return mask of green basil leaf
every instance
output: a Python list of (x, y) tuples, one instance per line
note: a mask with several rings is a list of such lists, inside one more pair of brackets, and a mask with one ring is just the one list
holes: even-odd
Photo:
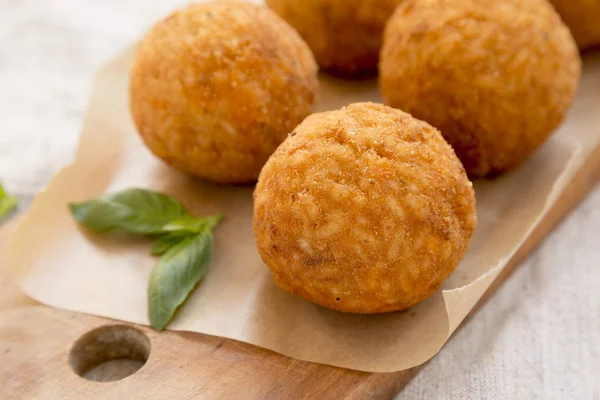
[(184, 240), (190, 237), (190, 233), (185, 231), (176, 231), (165, 235), (159, 238), (153, 245), (150, 251), (150, 255), (157, 256), (162, 255), (170, 249)]
[(143, 234), (158, 234), (166, 231), (162, 228), (171, 221), (189, 216), (188, 210), (177, 200), (170, 196), (144, 189), (132, 188), (82, 203), (68, 205), (75, 219), (90, 229), (99, 231), (111, 229), (120, 228), (132, 233)]
[(12, 210), (16, 208), (18, 202), (16, 197), (6, 192), (0, 183), (0, 218), (1, 218), (9, 214)]
[(210, 232), (206, 231), (201, 234), (187, 238), (166, 252), (152, 272), (148, 288), (148, 301), (149, 317), (152, 327), (159, 331), (164, 329), (173, 316), (178, 307), (182, 304), (197, 284), (205, 275), (212, 258), (213, 237)]

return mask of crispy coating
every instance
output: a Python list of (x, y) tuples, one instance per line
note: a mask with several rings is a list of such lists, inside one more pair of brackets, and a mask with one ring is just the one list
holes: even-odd
[(580, 49), (586, 49), (595, 46), (600, 45), (600, 0), (550, 0), (566, 24), (570, 29)]
[(266, 0), (267, 4), (294, 27), (307, 42), (313, 51), (318, 62), (322, 69), (334, 74), (350, 77), (376, 74), (383, 32), (385, 23), (402, 0)]
[(297, 33), (284, 21), (268, 8), (245, 2), (225, 1), (191, 5), (173, 14), (155, 25), (139, 46), (131, 72), (130, 95), (131, 110), (140, 135), (152, 152), (174, 167), (209, 180), (226, 183), (256, 181), (261, 168), (271, 154), (293, 128), (309, 114), (316, 97), (318, 68), (310, 50)]
[(262, 170), (254, 195), (255, 203), (253, 225), (260, 254), (271, 270), (276, 281), (283, 289), (328, 308), (355, 313), (379, 313), (405, 309), (432, 295), (464, 256), (476, 225), (474, 190), (458, 158), (437, 129), (401, 111), (375, 103), (356, 103), (336, 111), (314, 114), (301, 123), (272, 156)]
[(469, 175), (479, 177), (497, 174), (514, 167), (541, 145), (562, 121), (574, 98), (580, 77), (581, 63), (577, 48), (570, 33), (550, 4), (543, 0), (405, 0), (389, 20), (385, 32), (380, 65), (380, 87), (386, 104), (399, 108), (437, 127), (453, 147)]

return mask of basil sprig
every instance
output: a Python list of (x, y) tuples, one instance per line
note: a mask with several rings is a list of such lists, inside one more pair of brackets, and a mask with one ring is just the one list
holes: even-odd
[(0, 182), (0, 218), (1, 218), (9, 214), (12, 210), (16, 208), (17, 204), (17, 198), (12, 195), (6, 192)]
[(159, 262), (152, 271), (148, 287), (148, 308), (150, 323), (154, 329), (163, 330), (178, 309), (200, 281), (205, 276), (212, 259), (213, 236), (212, 231), (222, 219), (222, 214), (200, 218), (193, 217), (180, 202), (171, 196), (144, 189), (132, 188), (81, 203), (70, 203), (69, 209), (76, 220), (89, 229), (100, 232), (104, 232), (114, 229), (122, 230), (135, 234), (158, 236), (150, 251), (151, 255), (162, 256)]

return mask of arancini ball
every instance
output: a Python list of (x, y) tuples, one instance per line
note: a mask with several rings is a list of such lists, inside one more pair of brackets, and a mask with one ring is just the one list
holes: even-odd
[(456, 267), (465, 254), (476, 225), (475, 197), (473, 187), (456, 155), (437, 129), (399, 110), (375, 103), (356, 103), (339, 110), (311, 115), (296, 128), (271, 157), (261, 172), (255, 191), (253, 224), (258, 250), (280, 287), (310, 301), (335, 310), (357, 313), (380, 313), (406, 309), (432, 295)]
[(324, 71), (347, 77), (376, 75), (380, 49), (385, 23), (402, 0), (266, 0), (267, 5), (281, 16), (296, 29), (306, 41), (312, 50), (318, 63)]
[(600, 0), (550, 0), (566, 24), (570, 29), (580, 49), (586, 49), (595, 46), (600, 45)]
[(435, 126), (453, 147), (471, 177), (483, 177), (500, 173), (515, 167), (543, 143), (562, 121), (574, 99), (581, 73), (581, 62), (576, 45), (569, 31), (551, 5), (545, 0), (404, 0), (387, 23), (380, 65), (380, 87), (385, 102)]
[(250, 3), (237, 1), (219, 1), (191, 5), (156, 23), (138, 47), (131, 72), (130, 93), (130, 105), (134, 121), (144, 142), (153, 153), (175, 168), (208, 180), (224, 183), (242, 183), (256, 180), (262, 167), (272, 153), (292, 129), (310, 113), (316, 97), (318, 68), (310, 50), (298, 34), (284, 21), (268, 8)]

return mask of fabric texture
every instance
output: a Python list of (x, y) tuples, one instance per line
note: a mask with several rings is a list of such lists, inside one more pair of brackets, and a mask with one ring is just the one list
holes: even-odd
[[(600, 209), (600, 187), (596, 187), (586, 200), (528, 259), (469, 322), (458, 331), (442, 350), (399, 395), (399, 399), (600, 399), (600, 385), (597, 378), (600, 367)], [(156, 20), (187, 1), (135, 0), (12, 0), (0, 2), (0, 136), (0, 179), (9, 190), (21, 198), (24, 207), (36, 192), (44, 186), (59, 168), (69, 162), (73, 156), (94, 73), (101, 64), (138, 37)]]

